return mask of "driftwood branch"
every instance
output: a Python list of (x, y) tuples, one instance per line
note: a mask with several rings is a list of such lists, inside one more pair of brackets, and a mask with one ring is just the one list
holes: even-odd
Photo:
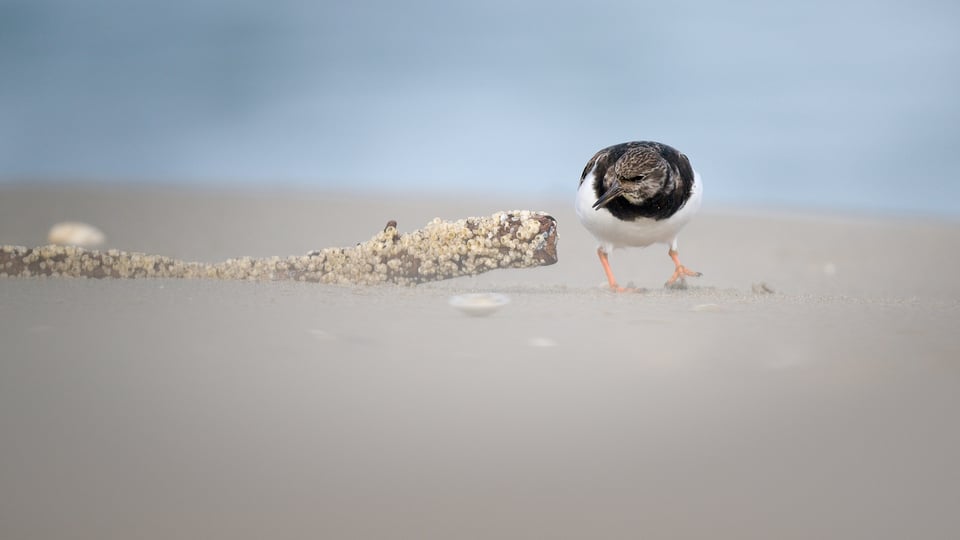
[(491, 216), (448, 222), (437, 219), (416, 231), (400, 235), (394, 221), (368, 241), (349, 248), (328, 248), (301, 256), (262, 258), (243, 257), (212, 264), (183, 261), (163, 256), (115, 250), (99, 251), (70, 246), (51, 245), (34, 248), (15, 246), (0, 246), (0, 277), (54, 276), (100, 278), (191, 278), (265, 280), (291, 280), (343, 284), (376, 284), (383, 283), (414, 284), (476, 274), (500, 268), (523, 268), (554, 264), (557, 260), (557, 225), (554, 218), (543, 213), (525, 211), (497, 212)]

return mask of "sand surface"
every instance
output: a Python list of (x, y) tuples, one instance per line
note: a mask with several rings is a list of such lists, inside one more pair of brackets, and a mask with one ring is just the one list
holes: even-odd
[[(367, 199), (347, 195), (121, 190), (52, 190), (0, 188), (0, 244), (41, 245), (51, 224), (69, 219), (93, 223), (107, 234), (107, 247), (211, 262), (237, 256), (293, 255), (366, 240), (393, 218), (402, 231), (421, 227), (432, 218), (454, 219), (519, 208), (548, 211), (559, 220), (559, 264), (544, 268), (502, 271), (413, 287), (349, 287), (299, 283), (173, 280), (0, 279), (0, 539), (200, 538), (518, 538), (945, 539), (960, 535), (960, 224), (945, 221), (736, 211), (707, 207), (681, 237), (681, 259), (705, 275), (680, 292), (660, 288), (673, 269), (664, 247), (615, 252), (611, 260), (620, 282), (647, 289), (643, 294), (614, 295), (606, 291), (593, 240), (577, 223), (569, 201), (508, 198)], [(513, 301), (488, 318), (469, 318), (447, 306), (451, 295), (485, 291), (505, 292)]]

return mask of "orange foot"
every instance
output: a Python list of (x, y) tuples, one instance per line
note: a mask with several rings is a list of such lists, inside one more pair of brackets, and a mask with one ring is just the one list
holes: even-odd
[(627, 288), (619, 286), (616, 281), (612, 272), (608, 259), (607, 253), (606, 253), (601, 246), (597, 251), (598, 256), (603, 267), (611, 290), (618, 293), (633, 292), (639, 292), (639, 289), (627, 287)]
[(668, 253), (675, 264), (675, 271), (665, 284), (665, 287), (683, 287), (685, 284), (685, 279), (687, 276), (694, 277), (699, 277), (703, 274), (691, 270), (680, 263), (678, 256), (678, 252), (672, 249), (670, 249)]

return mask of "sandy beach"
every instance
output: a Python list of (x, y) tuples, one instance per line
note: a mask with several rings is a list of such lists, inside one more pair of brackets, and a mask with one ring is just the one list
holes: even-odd
[[(546, 210), (559, 222), (559, 263), (548, 267), (501, 271), (412, 287), (169, 279), (108, 280), (37, 278), (0, 278), (0, 537), (5, 539), (98, 538), (614, 538), (849, 539), (956, 538), (960, 533), (960, 337), (960, 225), (957, 221), (706, 207), (679, 239), (683, 263), (704, 274), (683, 291), (661, 288), (673, 268), (664, 246), (615, 252), (610, 260), (621, 283), (646, 289), (637, 295), (608, 293), (592, 239), (576, 220), (571, 201), (517, 197), (409, 199), (306, 192), (241, 192), (145, 189), (65, 189), (0, 186), (0, 244), (42, 245), (52, 224), (72, 219), (97, 225), (112, 248), (211, 262), (239, 256), (293, 255), (365, 241), (394, 219), (402, 233), (436, 218), (455, 219), (513, 209)], [(512, 302), (487, 318), (468, 317), (447, 305), (452, 295), (487, 291), (505, 293)]]

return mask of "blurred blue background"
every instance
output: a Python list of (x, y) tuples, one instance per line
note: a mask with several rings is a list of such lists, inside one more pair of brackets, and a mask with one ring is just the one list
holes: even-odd
[(625, 140), (649, 139), (667, 142), (687, 153), (706, 181), (707, 203), (960, 215), (960, 186), (955, 178), (960, 152), (960, 3), (926, 1), (689, 2), (417, 1), (312, 2), (292, 0), (0, 0), (0, 183), (140, 183), (212, 186), (287, 186), (367, 192), (516, 193), (572, 198), (583, 165), (598, 148)]

